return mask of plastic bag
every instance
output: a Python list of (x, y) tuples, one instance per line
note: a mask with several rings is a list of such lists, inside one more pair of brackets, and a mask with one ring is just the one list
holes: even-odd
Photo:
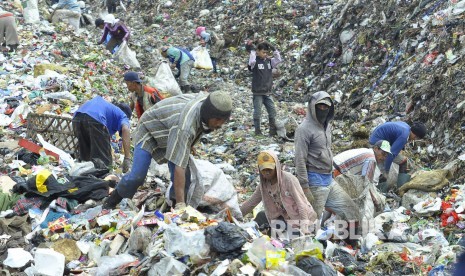
[(56, 276), (60, 276), (64, 274), (65, 262), (65, 256), (62, 254), (51, 249), (42, 248), (38, 248), (35, 254), (34, 261), (35, 265), (34, 270), (35, 275), (43, 275)]
[(204, 47), (198, 46), (191, 51), (191, 53), (195, 60), (194, 65), (195, 68), (200, 69), (212, 70), (213, 69), (213, 65), (209, 54), (206, 48)]
[(175, 275), (182, 275), (187, 268), (188, 270), (188, 267), (184, 264), (170, 256), (162, 259), (157, 263), (152, 266), (147, 275), (150, 276), (154, 276)]
[(204, 230), (197, 231), (187, 232), (180, 228), (176, 226), (171, 226), (166, 229), (164, 234), (165, 248), (166, 251), (171, 254), (175, 254), (180, 256), (189, 255), (191, 259), (194, 263), (208, 256), (209, 248), (206, 243), (204, 234)]
[(210, 247), (214, 251), (219, 253), (219, 259), (233, 259), (238, 257), (242, 253), (241, 248), (247, 241), (250, 237), (247, 233), (239, 227), (234, 224), (229, 223), (225, 222), (221, 222), (215, 226), (211, 226), (205, 229), (206, 242)]
[(136, 53), (129, 48), (126, 41), (123, 41), (120, 46), (117, 52), (114, 54), (116, 59), (120, 62), (124, 64), (128, 65), (134, 68), (140, 68), (140, 64), (137, 59), (136, 57)]
[(160, 63), (157, 70), (154, 78), (148, 78), (148, 84), (152, 87), (156, 88), (161, 92), (163, 96), (174, 96), (182, 94), (181, 90), (176, 80), (173, 75), (170, 67), (168, 63), (165, 61)]
[(297, 263), (297, 267), (308, 273), (312, 275), (338, 276), (337, 275), (337, 273), (334, 268), (331, 267), (314, 257), (308, 257), (300, 259)]
[(218, 212), (224, 209), (228, 208), (234, 217), (241, 220), (242, 216), (237, 198), (237, 193), (234, 187), (230, 182), (222, 170), (210, 162), (205, 160), (200, 160), (194, 159), (191, 155), (189, 162), (189, 167), (191, 171), (191, 184), (187, 196), (186, 202), (191, 206), (195, 208), (199, 206), (208, 206)]
[(36, 0), (28, 0), (22, 2), (23, 8), (23, 14), (25, 21), (25, 23), (33, 24), (41, 22), (40, 21), (40, 16), (38, 6), (38, 1)]
[(110, 271), (121, 266), (135, 261), (137, 259), (133, 256), (128, 254), (123, 254), (114, 256), (111, 257), (107, 256), (101, 257), (99, 262), (98, 263), (98, 267), (96, 272), (96, 276), (104, 276), (109, 275)]

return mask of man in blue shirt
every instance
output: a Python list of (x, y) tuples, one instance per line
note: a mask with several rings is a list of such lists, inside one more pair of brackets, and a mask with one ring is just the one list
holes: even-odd
[(389, 142), (391, 146), (391, 150), (392, 154), (387, 157), (384, 163), (383, 175), (387, 175), (393, 162), (399, 165), (399, 173), (407, 173), (407, 158), (399, 153), (405, 146), (408, 141), (411, 141), (424, 138), (426, 135), (427, 130), (424, 124), (420, 122), (413, 123), (412, 126), (404, 122), (387, 122), (378, 126), (369, 137), (370, 144), (373, 145), (380, 140), (385, 140)]
[(123, 141), (124, 158), (123, 167), (124, 172), (128, 171), (131, 164), (130, 143), (130, 126), (129, 119), (132, 113), (130, 108), (127, 104), (121, 103), (113, 104), (105, 100), (101, 96), (97, 96), (82, 105), (76, 112), (72, 121), (74, 133), (78, 139), (78, 156), (81, 161), (93, 161), (93, 159), (101, 159), (106, 166), (112, 166), (112, 156), (110, 140), (111, 136), (119, 132)]

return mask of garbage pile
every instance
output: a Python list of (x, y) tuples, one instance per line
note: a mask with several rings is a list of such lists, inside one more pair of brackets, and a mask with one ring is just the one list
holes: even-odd
[[(94, 275), (164, 275), (181, 274), (208, 275), (268, 273), (272, 275), (372, 275), (400, 274), (449, 275), (464, 245), (465, 191), (461, 169), (463, 157), (462, 112), (464, 100), (460, 87), (463, 49), (461, 16), (465, 10), (463, 1), (253, 1), (137, 1), (117, 7), (117, 16), (130, 27), (132, 37), (128, 45), (137, 55), (140, 66), (130, 66), (97, 45), (102, 31), (91, 25), (76, 30), (65, 23), (48, 23), (49, 7), (46, 0), (38, 4), (39, 22), (29, 22), (19, 1), (0, 3), (0, 7), (15, 14), (22, 43), (16, 52), (0, 54), (0, 125), (0, 168), (0, 258), (1, 268), (10, 272), (37, 275), (89, 274)], [(179, 211), (171, 210), (164, 201), (170, 178), (167, 166), (153, 165), (145, 184), (131, 200), (125, 200), (115, 210), (102, 210), (102, 202), (119, 180), (122, 172), (118, 165), (111, 172), (89, 163), (78, 163), (73, 160), (74, 141), (68, 120), (80, 104), (98, 94), (110, 100), (127, 101), (130, 95), (123, 85), (122, 76), (129, 69), (139, 71), (145, 81), (153, 85), (160, 68), (166, 68), (158, 49), (165, 45), (177, 45), (192, 49), (199, 45), (193, 31), (201, 24), (213, 28), (224, 36), (227, 45), (219, 62), (219, 74), (194, 69), (191, 76), (194, 92), (227, 88), (235, 99), (233, 117), (220, 133), (204, 135), (197, 148), (197, 156), (191, 161), (199, 166), (199, 179), (212, 179), (201, 172), (216, 174), (228, 186), (219, 194), (214, 194), (217, 183), (198, 182), (207, 193), (192, 196), (190, 207)], [(308, 95), (321, 90), (327, 90), (337, 104), (333, 149), (336, 154), (345, 149), (365, 146), (371, 128), (387, 120), (417, 120), (425, 122), (432, 131), (429, 141), (421, 141), (408, 150), (415, 158), (419, 173), (396, 193), (386, 193), (387, 203), (382, 212), (373, 217), (356, 247), (352, 247), (339, 238), (336, 223), (330, 221), (314, 235), (291, 240), (272, 238), (260, 232), (250, 216), (243, 219), (237, 205), (250, 196), (258, 181), (258, 172), (254, 161), (259, 151), (270, 150), (277, 152), (282, 163), (292, 172), (294, 152), (293, 133), (306, 114), (305, 100)], [(275, 91), (280, 129), (279, 138), (254, 137), (251, 117), (250, 74), (246, 66), (248, 57), (244, 41), (265, 39), (280, 48), (284, 62), (275, 73)], [(91, 21), (106, 14), (106, 9), (94, 2), (86, 4), (86, 17)], [(117, 165), (122, 161), (120, 136), (111, 139)], [(55, 140), (47, 133), (63, 133), (65, 140)], [(166, 94), (178, 94), (179, 88), (175, 83)]]

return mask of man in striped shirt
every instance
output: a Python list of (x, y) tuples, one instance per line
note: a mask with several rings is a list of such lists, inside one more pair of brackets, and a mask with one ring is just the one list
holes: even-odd
[(176, 202), (175, 209), (186, 207), (185, 197), (190, 184), (190, 174), (188, 163), (191, 148), (200, 138), (204, 134), (220, 128), (230, 117), (232, 110), (232, 100), (229, 94), (223, 91), (216, 91), (207, 95), (181, 95), (169, 98), (159, 102), (145, 112), (141, 117), (134, 138), (135, 146), (132, 170), (124, 176), (113, 192), (103, 205), (104, 209), (112, 209), (124, 198), (132, 198), (138, 187), (144, 183), (152, 158), (158, 163), (168, 162), (171, 175), (172, 187), (169, 198)]
[(366, 176), (371, 183), (378, 183), (378, 179), (380, 175), (379, 170), (377, 168), (377, 164), (383, 164), (388, 155), (391, 154), (389, 141), (381, 140), (375, 143), (373, 149), (362, 148), (345, 151), (333, 157), (333, 164), (335, 168), (334, 173), (334, 178), (341, 174), (347, 174)]

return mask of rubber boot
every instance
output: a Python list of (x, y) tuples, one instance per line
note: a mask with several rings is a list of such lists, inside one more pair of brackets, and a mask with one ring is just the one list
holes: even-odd
[(262, 135), (261, 129), (260, 126), (260, 120), (254, 120), (255, 135)]
[(116, 189), (115, 189), (105, 201), (103, 205), (103, 209), (109, 210), (115, 208), (117, 204), (119, 204), (123, 198), (120, 196)]
[(269, 132), (269, 136), (272, 137), (277, 135), (277, 131), (276, 122), (275, 118), (269, 118), (269, 123), (270, 127)]

